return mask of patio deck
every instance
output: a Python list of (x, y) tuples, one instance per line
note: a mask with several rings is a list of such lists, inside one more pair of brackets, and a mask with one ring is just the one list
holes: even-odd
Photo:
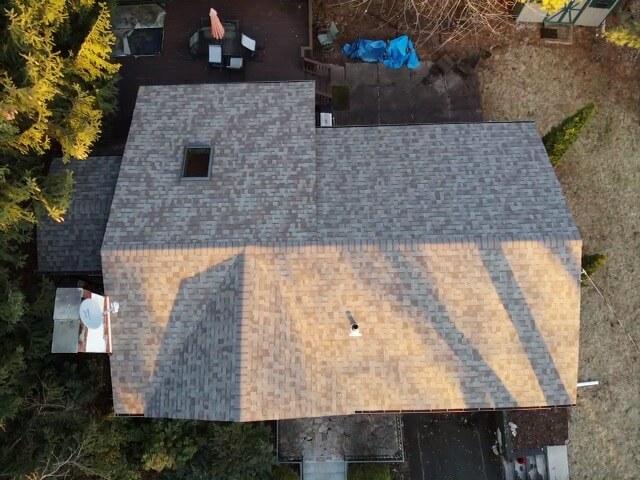
[[(139, 85), (159, 85), (245, 81), (294, 80), (305, 78), (300, 66), (300, 48), (308, 44), (308, 0), (217, 0), (213, 2), (203, 0), (175, 0), (168, 3), (166, 9), (163, 50), (161, 55), (150, 57), (124, 57), (119, 60), (122, 65), (120, 72), (122, 78), (119, 83), (120, 97), (120, 108), (114, 123), (111, 138), (114, 143), (124, 142), (127, 136)], [(234, 19), (240, 22), (241, 31), (257, 41), (259, 50), (265, 50), (259, 55), (260, 61), (249, 61), (242, 72), (222, 71), (208, 68), (206, 58), (193, 58), (188, 51), (188, 37), (201, 25), (201, 18), (207, 18), (210, 6), (215, 7), (222, 19)]]

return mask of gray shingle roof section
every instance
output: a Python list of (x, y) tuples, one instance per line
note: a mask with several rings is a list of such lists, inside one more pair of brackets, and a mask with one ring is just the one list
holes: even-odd
[[(228, 241), (287, 240), (302, 239), (311, 230), (315, 212), (314, 195), (315, 148), (314, 137), (314, 82), (252, 83), (173, 86), (144, 86), (140, 88), (104, 244), (133, 243), (179, 243), (206, 242), (216, 239)], [(211, 180), (180, 180), (184, 148), (191, 144), (210, 144), (213, 148)]]
[(100, 251), (121, 162), (121, 156), (101, 156), (79, 161), (75, 160), (68, 164), (64, 164), (61, 159), (54, 159), (49, 173), (54, 174), (69, 170), (73, 171), (74, 187), (71, 204), (63, 222), (57, 223), (47, 218), (42, 220), (37, 230), (38, 267), (41, 272), (57, 273), (72, 272), (88, 272), (99, 273), (101, 269)]
[(561, 189), (533, 123), (474, 123), (340, 128), (318, 129), (316, 133), (318, 226), (318, 238), (342, 241), (354, 239), (374, 239), (421, 240), (482, 236), (509, 238), (545, 234), (577, 239), (577, 230), (565, 203)]
[[(312, 84), (308, 82), (210, 85), (141, 88), (105, 239), (105, 246), (128, 244), (150, 245), (193, 243), (246, 244), (299, 241), (338, 241), (383, 239), (412, 240), (465, 239), (481, 236), (506, 238), (544, 235), (577, 238), (578, 233), (564, 202), (562, 192), (533, 123), (482, 123), (314, 129), (313, 118)], [(213, 145), (212, 178), (207, 180), (180, 180), (184, 147), (200, 143)]]

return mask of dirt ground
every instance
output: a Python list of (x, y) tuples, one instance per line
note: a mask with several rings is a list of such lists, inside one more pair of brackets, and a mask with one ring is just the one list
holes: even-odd
[[(609, 263), (593, 278), (636, 342), (640, 342), (640, 277), (638, 267), (640, 256), (640, 82), (640, 60), (628, 50), (614, 48), (596, 36), (594, 29), (579, 32), (575, 44), (570, 46), (541, 44), (527, 28), (520, 28), (518, 42), (491, 48), (492, 57), (481, 65), (480, 76), (485, 120), (534, 120), (541, 134), (590, 101), (596, 104), (597, 112), (557, 171), (584, 241), (584, 253), (607, 253)], [(573, 409), (570, 424), (570, 465), (573, 479), (640, 479), (640, 356), (595, 289), (587, 286), (582, 292), (579, 380), (600, 380), (600, 386), (580, 389), (577, 408)]]

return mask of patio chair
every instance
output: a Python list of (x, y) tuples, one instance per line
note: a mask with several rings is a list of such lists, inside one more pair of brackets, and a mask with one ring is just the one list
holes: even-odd
[(244, 62), (242, 57), (229, 57), (227, 67), (230, 70), (242, 70), (244, 67)]
[(334, 42), (337, 40), (339, 32), (335, 22), (331, 21), (328, 27), (327, 31), (317, 35), (317, 38), (321, 46), (323, 51), (328, 53), (333, 51), (334, 47)]
[(198, 30), (191, 34), (188, 41), (189, 52), (194, 56), (197, 56), (199, 53), (199, 45), (201, 36), (200, 34), (200, 30)]
[(223, 63), (222, 46), (219, 44), (210, 44), (208, 47), (208, 60), (209, 66), (213, 67), (217, 67), (219, 68), (223, 67)]
[(255, 40), (249, 37), (243, 33), (241, 36), (241, 44), (245, 49), (249, 51), (249, 55), (251, 58), (255, 56), (256, 52), (257, 45)]
[(216, 39), (211, 36), (210, 27), (203, 27), (191, 34), (188, 41), (188, 45), (190, 54), (194, 57), (204, 56), (208, 54), (207, 45)]

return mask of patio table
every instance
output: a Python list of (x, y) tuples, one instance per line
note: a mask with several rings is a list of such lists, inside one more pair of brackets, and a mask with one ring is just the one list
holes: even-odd
[(221, 22), (225, 29), (225, 33), (222, 42), (222, 54), (226, 57), (237, 56), (241, 55), (241, 40), (240, 35), (239, 22), (235, 21), (223, 21)]
[(225, 31), (223, 39), (215, 39), (208, 35), (208, 31), (204, 31), (202, 41), (206, 43), (206, 47), (203, 47), (203, 53), (208, 53), (208, 61), (210, 65), (235, 69), (242, 69), (242, 53), (241, 36), (239, 28), (239, 23), (236, 21), (221, 21)]
[[(227, 59), (231, 57), (242, 56), (241, 35), (238, 21), (221, 21), (225, 29), (225, 33), (223, 39), (216, 39), (212, 38), (209, 27), (201, 27), (197, 32), (193, 34), (189, 41), (189, 47), (192, 54), (197, 55), (202, 55), (211, 56), (211, 52), (210, 45), (221, 45), (222, 53), (223, 58)], [(217, 54), (213, 53), (214, 57)]]

